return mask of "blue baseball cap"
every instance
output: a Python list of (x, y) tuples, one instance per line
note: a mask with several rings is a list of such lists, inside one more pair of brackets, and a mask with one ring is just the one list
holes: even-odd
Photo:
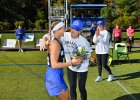
[(83, 22), (80, 20), (76, 20), (71, 24), (70, 28), (72, 28), (76, 30), (77, 31), (79, 31), (83, 29)]
[(98, 25), (100, 25), (104, 26), (106, 24), (102, 21), (98, 21), (97, 24)]

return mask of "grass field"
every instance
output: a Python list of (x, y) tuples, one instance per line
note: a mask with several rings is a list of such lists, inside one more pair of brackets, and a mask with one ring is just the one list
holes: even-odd
[[(0, 52), (0, 100), (56, 100), (56, 98), (55, 97), (51, 97), (48, 95), (44, 85), (44, 77), (47, 67), (46, 62), (47, 64), (46, 56), (47, 58), (47, 54), (46, 52), (34, 51), (27, 51), (22, 53), (20, 52), (7, 52), (4, 51)], [(86, 86), (88, 94), (88, 100), (139, 100), (140, 98), (140, 51), (139, 49), (135, 49), (130, 55), (130, 61), (131, 63), (126, 62), (122, 62), (119, 66), (116, 62), (113, 65), (115, 66), (111, 68), (113, 72), (116, 76), (115, 80), (112, 82), (107, 82), (106, 80), (108, 76), (105, 70), (103, 70), (103, 81), (101, 82), (96, 82), (94, 81), (96, 78), (98, 74), (97, 67), (89, 67), (87, 82)], [(65, 77), (64, 75), (67, 85), (68, 83), (66, 73), (66, 68), (64, 69), (65, 73)], [(79, 91), (77, 88), (78, 96), (78, 100), (80, 100)]]

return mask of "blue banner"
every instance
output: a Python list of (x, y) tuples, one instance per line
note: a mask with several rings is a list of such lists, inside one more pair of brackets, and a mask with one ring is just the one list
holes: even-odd
[(95, 17), (97, 18), (93, 17), (74, 17), (71, 19), (71, 23), (75, 20), (81, 20), (83, 23), (84, 27), (90, 27), (92, 23), (96, 23), (95, 24), (99, 21), (101, 21), (105, 22), (105, 18), (101, 17)]

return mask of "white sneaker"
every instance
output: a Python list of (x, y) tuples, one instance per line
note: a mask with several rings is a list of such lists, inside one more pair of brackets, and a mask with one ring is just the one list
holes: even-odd
[(21, 52), (19, 48), (18, 52)]
[(24, 52), (23, 49), (20, 49), (21, 52)]
[(107, 81), (110, 82), (113, 80), (114, 76), (115, 75), (109, 75)]
[(100, 76), (98, 76), (95, 81), (98, 82), (102, 81), (102, 77)]

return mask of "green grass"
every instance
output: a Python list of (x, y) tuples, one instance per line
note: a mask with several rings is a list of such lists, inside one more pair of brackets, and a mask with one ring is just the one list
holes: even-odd
[[(47, 65), (47, 54), (46, 52), (34, 51), (28, 51), (23, 53), (19, 52), (0, 52), (0, 100), (56, 100), (56, 98), (54, 97), (50, 97), (47, 92), (44, 85), (44, 76), (47, 68), (46, 63)], [(96, 66), (94, 67), (89, 67), (87, 82), (86, 86), (88, 94), (88, 100), (133, 100), (119, 85), (117, 82), (120, 82), (130, 93), (134, 95), (137, 100), (140, 98), (140, 84), (139, 86), (140, 80), (140, 51), (139, 49), (135, 49), (131, 55), (130, 53), (130, 57), (131, 63), (124, 62), (119, 65), (116, 63), (114, 63), (114, 67), (111, 67), (111, 68), (113, 72), (116, 76), (116, 80), (112, 82), (107, 82), (106, 80), (108, 76), (108, 75), (104, 69), (103, 72), (103, 81), (101, 82), (96, 82), (94, 81), (98, 75), (98, 71)], [(64, 70), (65, 74), (64, 78), (65, 78), (67, 84), (69, 83), (68, 82), (66, 74), (66, 67)], [(78, 100), (80, 100), (80, 96), (79, 91), (77, 88), (78, 96)], [(35, 64), (33, 65), (30, 64)], [(40, 65), (37, 64), (42, 64)]]

